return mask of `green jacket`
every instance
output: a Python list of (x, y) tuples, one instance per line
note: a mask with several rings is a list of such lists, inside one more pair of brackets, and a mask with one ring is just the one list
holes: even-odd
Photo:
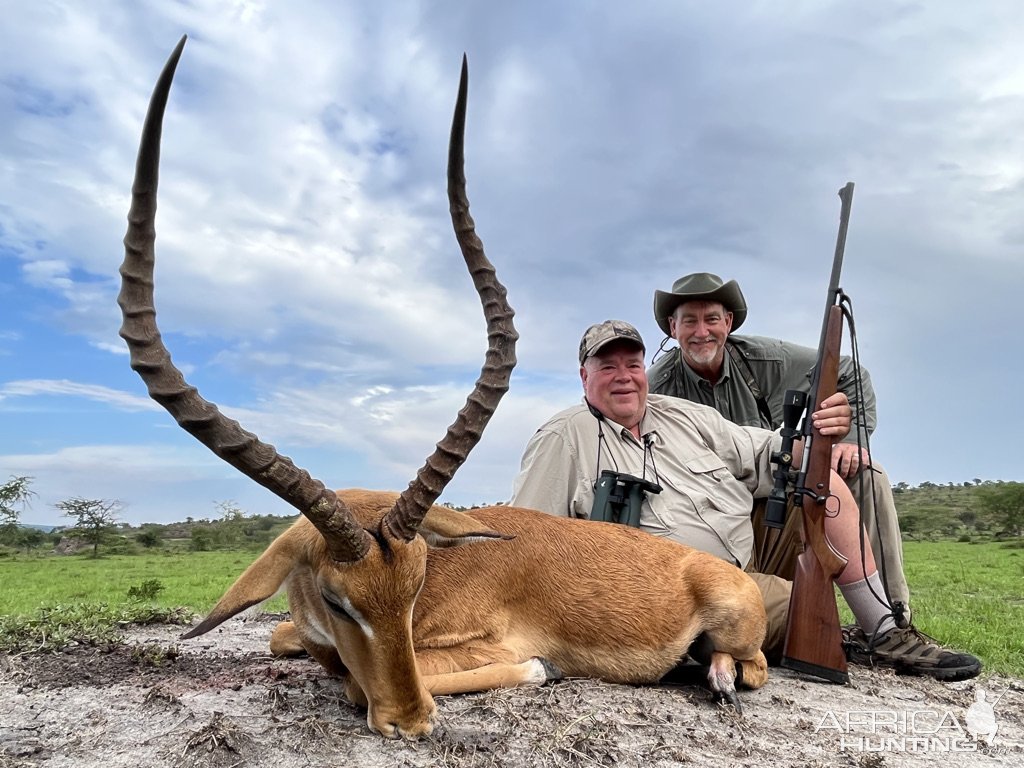
[[(787, 388), (809, 392), (811, 373), (818, 354), (815, 349), (775, 339), (754, 336), (730, 335), (727, 344), (722, 378), (713, 386), (682, 362), (680, 351), (677, 346), (659, 358), (648, 371), (650, 392), (679, 397), (713, 407), (729, 420), (741, 425), (777, 429), (781, 424), (783, 399)], [(865, 419), (859, 419), (858, 398), (854, 382), (854, 367), (850, 356), (841, 356), (837, 388), (846, 393), (855, 416), (851, 430), (843, 442), (858, 443), (858, 431), (866, 429), (869, 436), (874, 430), (876, 425), (875, 397), (868, 372), (862, 367), (862, 390)], [(760, 415), (756, 398), (747, 381), (751, 376), (766, 402), (771, 418), (770, 424)], [(862, 444), (866, 437), (862, 434), (860, 439)]]

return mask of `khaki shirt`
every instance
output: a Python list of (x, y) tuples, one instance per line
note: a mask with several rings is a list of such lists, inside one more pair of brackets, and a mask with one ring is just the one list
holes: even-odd
[[(811, 374), (818, 354), (815, 349), (775, 339), (753, 336), (730, 335), (726, 350), (722, 376), (714, 385), (696, 373), (682, 361), (680, 350), (676, 347), (658, 359), (648, 372), (650, 392), (683, 398), (712, 407), (737, 424), (775, 429), (782, 424), (782, 409), (786, 390), (792, 389), (809, 392)], [(857, 444), (859, 431), (861, 445), (876, 427), (876, 401), (868, 371), (862, 367), (862, 398), (858, 396), (855, 384), (853, 363), (849, 356), (841, 356), (839, 370), (838, 389), (846, 394), (854, 414), (850, 432), (841, 442)], [(735, 359), (734, 352), (739, 352), (750, 368), (754, 380), (766, 401), (773, 423), (767, 424), (760, 416), (755, 398), (747, 382), (748, 374), (743, 361)], [(862, 399), (864, 406), (862, 419), (858, 405)]]
[(640, 527), (651, 534), (669, 537), (744, 567), (750, 560), (754, 541), (750, 516), (754, 498), (767, 497), (773, 483), (770, 454), (781, 446), (781, 438), (765, 429), (737, 426), (710, 408), (673, 397), (651, 395), (640, 427), (642, 439), (638, 441), (628, 429), (607, 419), (598, 420), (584, 403), (561, 412), (539, 428), (527, 445), (510, 504), (568, 517), (589, 518), (593, 504), (596, 482), (602, 470), (610, 469), (659, 483), (664, 488), (660, 494), (647, 494), (641, 509)]

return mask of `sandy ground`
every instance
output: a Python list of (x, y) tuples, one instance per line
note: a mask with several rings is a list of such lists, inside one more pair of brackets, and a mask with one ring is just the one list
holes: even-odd
[[(707, 691), (697, 686), (628, 687), (587, 680), (567, 680), (541, 687), (438, 698), (439, 723), (432, 737), (416, 742), (390, 741), (368, 732), (364, 713), (345, 701), (339, 684), (308, 659), (273, 659), (266, 650), (275, 617), (234, 619), (207, 636), (178, 642), (181, 627), (157, 626), (132, 629), (122, 643), (101, 647), (72, 647), (61, 653), (0, 657), (0, 767), (107, 768), (146, 766), (270, 766), (286, 768), (305, 766), (661, 766), (676, 765), (851, 766), (1024, 766), (1024, 681), (983, 675), (980, 679), (950, 685), (852, 666), (849, 686), (815, 682), (778, 669), (763, 690), (742, 692), (744, 715), (713, 704)], [(972, 706), (978, 689), (984, 690), (998, 729), (990, 744)]]

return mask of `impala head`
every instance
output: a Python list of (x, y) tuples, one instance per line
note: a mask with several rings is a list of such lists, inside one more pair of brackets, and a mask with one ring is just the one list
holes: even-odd
[(427, 512), (477, 442), (507, 387), (515, 359), (516, 334), (505, 292), (483, 250), (468, 209), (463, 168), (463, 142), (468, 68), (464, 59), (449, 148), (448, 187), (451, 215), (459, 244), (484, 308), (489, 344), (483, 369), (463, 409), (405, 491), (386, 510), (354, 509), (340, 497), (200, 396), (174, 365), (157, 329), (153, 295), (156, 200), (162, 120), (173, 76), (185, 42), (184, 36), (169, 58), (154, 89), (143, 130), (134, 179), (119, 300), (123, 315), (121, 335), (129, 345), (132, 368), (142, 377), (151, 396), (171, 413), (179, 425), (227, 462), (295, 507), (315, 529), (280, 546), (292, 558), (271, 555), (275, 545), (247, 570), (204, 621), (186, 636), (201, 634), (237, 612), (270, 596), (287, 577), (296, 558), (305, 561), (315, 576), (319, 599), (331, 618), (323, 629), (369, 700), (370, 727), (388, 734), (415, 735), (429, 731), (434, 705), (420, 681), (413, 654), (410, 626), (414, 601), (423, 583), (427, 544), (417, 532)]

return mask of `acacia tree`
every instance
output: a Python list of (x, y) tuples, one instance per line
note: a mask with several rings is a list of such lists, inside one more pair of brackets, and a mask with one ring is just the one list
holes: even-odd
[(120, 510), (121, 504), (118, 500), (85, 499), (77, 497), (59, 502), (54, 506), (63, 512), (64, 516), (74, 518), (76, 522), (75, 527), (87, 541), (93, 544), (93, 557), (98, 557), (98, 546), (103, 537), (113, 529), (117, 522), (117, 514)]
[(20, 515), (29, 502), (30, 498), (36, 495), (30, 488), (33, 478), (26, 476), (11, 476), (10, 480), (0, 486), (0, 539), (13, 542), (17, 539)]
[(247, 523), (244, 511), (232, 500), (217, 502), (216, 506), (221, 514), (222, 523), (217, 527), (220, 534), (220, 547), (231, 548), (243, 546), (246, 538), (246, 529)]
[(975, 497), (979, 505), (996, 519), (1003, 527), (1005, 533), (1015, 536), (1020, 536), (1024, 531), (1024, 483), (1014, 482), (1000, 482), (992, 485), (986, 485), (978, 489)]
[(43, 531), (37, 528), (27, 527), (19, 528), (15, 541), (16, 545), (24, 548), (26, 554), (29, 554), (31, 550), (39, 546), (47, 541), (47, 536)]

